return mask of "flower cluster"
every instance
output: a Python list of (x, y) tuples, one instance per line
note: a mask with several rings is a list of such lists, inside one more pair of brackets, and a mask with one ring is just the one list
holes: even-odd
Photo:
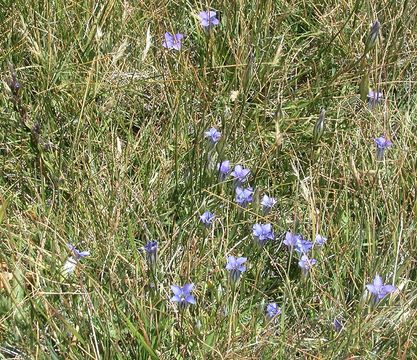
[(308, 256), (310, 252), (314, 246), (322, 247), (328, 239), (317, 233), (314, 244), (310, 241), (305, 239), (299, 234), (295, 234), (289, 231), (287, 231), (283, 242), (292, 252), (293, 250), (300, 255), (300, 259), (298, 264), (302, 271), (303, 275), (307, 275), (312, 266), (316, 264), (317, 260)]
[[(209, 167), (217, 171), (219, 181), (223, 182), (230, 177), (232, 181), (236, 205), (246, 209), (254, 200), (254, 189), (251, 183), (252, 178), (250, 169), (240, 164), (232, 165), (230, 160), (219, 158), (217, 164), (209, 161)], [(311, 241), (298, 234), (287, 231), (283, 241), (290, 251), (290, 260), (295, 253), (302, 275), (307, 276), (310, 271), (318, 262), (312, 255), (320, 254), (321, 248), (327, 243), (327, 238), (319, 234)], [(171, 287), (173, 294), (171, 301), (178, 303), (179, 308), (183, 309), (197, 302), (191, 292), (194, 286), (192, 283), (187, 283), (183, 286), (173, 285)], [(268, 242), (276, 240), (272, 224), (257, 222), (252, 227), (252, 235), (256, 245), (263, 246)], [(227, 259), (226, 266), (231, 282), (235, 285), (246, 270), (247, 257), (237, 257), (230, 255)], [(215, 127), (211, 127), (203, 133), (209, 145), (209, 160), (215, 160), (216, 152), (220, 158), (220, 153), (218, 144), (222, 138), (222, 132)], [(376, 301), (382, 300), (386, 295), (396, 290), (394, 286), (384, 284), (381, 277), (377, 275), (372, 284), (365, 285)], [(220, 24), (216, 12), (212, 10), (199, 12), (198, 17), (202, 28), (207, 31)], [(166, 32), (162, 45), (165, 49), (180, 51), (184, 37), (183, 33), (174, 33)], [(323, 134), (325, 126), (325, 112), (322, 108), (314, 129), (314, 143), (318, 144)], [(374, 139), (377, 149), (377, 159), (382, 160), (386, 149), (390, 148), (393, 143), (384, 136)], [(276, 199), (264, 193), (260, 202), (262, 213), (266, 217), (277, 203)], [(154, 264), (156, 261), (157, 241), (151, 241), (144, 246), (149, 264)], [(200, 222), (206, 227), (214, 230), (215, 216), (212, 212), (206, 211), (199, 216)], [(275, 302), (271, 302), (266, 307), (266, 318), (271, 321), (281, 314), (281, 310)], [(370, 90), (367, 96), (369, 106), (373, 109), (383, 98), (383, 92)], [(368, 50), (374, 45), (378, 37), (380, 24), (377, 20), (371, 30), (366, 46)], [(340, 320), (334, 319), (334, 327), (337, 332), (343, 328)], [(368, 88), (366, 88), (364, 94), (365, 99)]]
[[(163, 47), (169, 50), (174, 50), (178, 51), (181, 50), (182, 44), (182, 39), (184, 38), (184, 34), (180, 33), (176, 33), (174, 34), (170, 32), (165, 32), (164, 37), (162, 44)], [(200, 23), (204, 30), (208, 30), (215, 26), (219, 25), (220, 21), (217, 19), (217, 15), (215, 11), (210, 10), (206, 11), (199, 12)]]

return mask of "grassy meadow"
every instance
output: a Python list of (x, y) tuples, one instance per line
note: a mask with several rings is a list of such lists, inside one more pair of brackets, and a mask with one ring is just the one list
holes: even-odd
[[(0, 359), (417, 359), (417, 3), (406, 0), (220, 0), (216, 1), (174, 0), (39, 1), (3, 0), (0, 15)], [(273, 230), (266, 242), (254, 233), (254, 224), (270, 224)], [(239, 183), (232, 174), (236, 164), (251, 170)], [(244, 267), (230, 269), (230, 256), (247, 258)], [(373, 294), (377, 274), (389, 286)], [(265, 210), (264, 194), (277, 199), (273, 207)], [(208, 210), (216, 216), (205, 225), (199, 217)], [(231, 169), (222, 174), (217, 165), (229, 159)], [(383, 150), (374, 140), (380, 137), (393, 144)], [(176, 287), (194, 283), (193, 290), (180, 294)], [(170, 44), (165, 32), (184, 35)], [(249, 195), (243, 203), (236, 192), (249, 188)], [(143, 248), (150, 240), (157, 240), (157, 251)], [(210, 10), (217, 13), (207, 20), (199, 13)], [(212, 138), (206, 132), (213, 127), (222, 135)], [(292, 234), (299, 242), (292, 246), (287, 243)], [(317, 234), (328, 239), (319, 247)]]

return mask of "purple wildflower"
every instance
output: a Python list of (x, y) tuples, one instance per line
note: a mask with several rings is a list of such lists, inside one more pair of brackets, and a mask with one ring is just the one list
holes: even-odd
[(242, 167), (241, 165), (236, 165), (234, 169), (231, 173), (231, 176), (233, 176), (235, 181), (236, 185), (240, 186), (241, 185), (248, 180), (247, 179), (247, 178), (250, 173), (250, 170)]
[(220, 140), (221, 136), (221, 132), (219, 132), (215, 127), (211, 128), (207, 131), (204, 133), (206, 138), (208, 138), (210, 141), (212, 145), (214, 145)]
[(207, 227), (211, 227), (215, 218), (214, 214), (209, 211), (205, 211), (200, 217), (201, 222)]
[(181, 48), (181, 40), (183, 39), (184, 35), (179, 33), (175, 34), (171, 34), (170, 32), (166, 32), (164, 35), (164, 39), (165, 39), (162, 44), (163, 47), (169, 49), (173, 49), (179, 51)]
[(313, 243), (310, 241), (306, 240), (301, 236), (300, 235), (297, 239), (295, 247), (294, 250), (300, 254), (308, 254), (308, 253), (311, 249), (313, 247)]
[(225, 178), (226, 178), (230, 171), (230, 162), (229, 160), (225, 160), (220, 163), (217, 164), (217, 168), (219, 172), (219, 177), (222, 182)]
[(156, 263), (156, 256), (158, 247), (158, 243), (156, 240), (152, 240), (147, 242), (143, 249), (145, 250), (147, 260), (149, 265), (152, 265)]
[(197, 303), (193, 295), (191, 295), (191, 290), (193, 289), (194, 285), (195, 284), (189, 283), (188, 283), (181, 287), (176, 285), (172, 285), (171, 288), (174, 295), (171, 299), (171, 301), (176, 302), (177, 302), (179, 307), (181, 310), (186, 308), (188, 304), (193, 304)]
[(287, 231), (285, 238), (283, 242), (290, 250), (294, 250), (299, 253), (302, 254), (306, 254), (310, 251), (313, 246), (313, 242), (304, 239), (301, 235), (292, 233), (293, 232)]
[(315, 239), (315, 243), (314, 244), (321, 247), (322, 246), (324, 245), (327, 240), (328, 239), (324, 237), (318, 234), (317, 234)]
[(289, 231), (287, 231), (283, 243), (292, 250), (297, 244), (299, 238), (301, 238), (301, 235), (295, 234)]
[(374, 91), (370, 89), (367, 96), (368, 100), (368, 105), (370, 109), (372, 109), (379, 103), (380, 103), (383, 98), (383, 93), (381, 92)]
[(343, 328), (343, 325), (341, 321), (337, 318), (335, 318), (333, 322), (333, 327), (336, 332), (340, 332)]
[(386, 295), (391, 293), (395, 291), (396, 287), (392, 285), (386, 285), (384, 284), (381, 276), (377, 275), (376, 275), (372, 283), (366, 285), (367, 288), (374, 298), (374, 301), (377, 302), (383, 299)]
[(382, 161), (384, 157), (384, 154), (385, 150), (389, 148), (393, 145), (392, 142), (383, 135), (381, 135), (381, 136), (375, 139), (374, 140), (375, 143), (377, 147), (377, 160)]
[(240, 187), (237, 187), (236, 190), (236, 202), (243, 207), (245, 207), (248, 203), (252, 202), (253, 198), (253, 189), (254, 188), (250, 187), (244, 189)]
[(281, 310), (277, 305), (276, 303), (269, 303), (266, 308), (267, 316), (268, 320), (271, 320), (275, 318), (279, 315), (281, 314)]
[(253, 225), (253, 235), (256, 241), (260, 246), (264, 245), (267, 240), (274, 240), (275, 236), (271, 224), (257, 224)]
[(240, 277), (241, 273), (242, 273), (247, 270), (245, 265), (243, 265), (247, 260), (247, 258), (243, 257), (239, 257), (237, 258), (233, 256), (228, 256), (227, 261), (226, 268), (229, 272), (231, 280), (235, 283)]
[(276, 203), (276, 199), (265, 194), (264, 193), (262, 200), (261, 199), (261, 204), (263, 207), (263, 212), (264, 214), (268, 214), (269, 212)]
[(88, 251), (81, 251), (81, 252), (72, 245), (71, 244), (67, 244), (68, 249), (72, 252), (73, 255), (75, 260), (78, 261), (82, 258), (83, 258), (90, 255), (90, 252)]
[(210, 29), (210, 28), (219, 24), (219, 20), (216, 17), (217, 15), (215, 11), (203, 11), (199, 13), (200, 23), (202, 27), (206, 30)]
[(309, 270), (311, 269), (311, 267), (317, 263), (317, 260), (312, 258), (310, 260), (307, 255), (302, 255), (302, 256), (298, 264), (302, 271), (303, 275), (307, 275)]

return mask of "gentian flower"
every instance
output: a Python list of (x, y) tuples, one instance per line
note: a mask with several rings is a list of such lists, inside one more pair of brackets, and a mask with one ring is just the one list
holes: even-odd
[(253, 225), (253, 235), (255, 239), (260, 246), (264, 245), (267, 240), (274, 240), (275, 236), (271, 224), (257, 224)]
[(308, 254), (308, 253), (311, 249), (313, 247), (313, 243), (310, 241), (306, 240), (301, 236), (299, 236), (296, 241), (295, 250), (297, 252), (300, 254)]
[(298, 264), (302, 271), (303, 275), (307, 275), (309, 270), (311, 269), (311, 267), (317, 263), (317, 260), (312, 258), (313, 259), (309, 259), (307, 255), (302, 255), (302, 256)]
[(279, 315), (281, 314), (281, 310), (277, 305), (276, 303), (269, 303), (266, 308), (267, 316), (268, 320), (271, 320), (275, 318)]
[(235, 258), (237, 257), (232, 256), (228, 256), (227, 261), (226, 268), (229, 272), (231, 280), (235, 283), (239, 279), (242, 272), (246, 271), (246, 267), (247, 266), (243, 265), (247, 260), (247, 258), (243, 257)]
[(328, 239), (324, 237), (318, 234), (317, 234), (315, 239), (315, 243), (314, 244), (321, 247), (322, 246), (324, 245), (327, 240)]
[(392, 142), (391, 141), (387, 139), (383, 136), (383, 135), (375, 139), (374, 140), (374, 141), (377, 147), (377, 160), (382, 161), (384, 157), (384, 153), (386, 149), (391, 147), (392, 146)]
[(247, 178), (250, 173), (250, 170), (242, 167), (241, 165), (236, 165), (234, 169), (234, 171), (232, 171), (231, 176), (233, 176), (236, 184), (238, 186), (242, 185), (243, 183), (247, 181)]
[(219, 172), (219, 177), (222, 182), (225, 178), (226, 178), (230, 171), (230, 162), (229, 160), (225, 160), (220, 163), (217, 164), (217, 168)]
[(294, 249), (297, 245), (298, 242), (301, 237), (301, 235), (292, 233), (293, 232), (287, 231), (283, 242), (286, 246), (290, 248), (290, 250)]
[(79, 261), (80, 259), (90, 255), (90, 252), (88, 251), (81, 251), (81, 252), (72, 245), (71, 244), (67, 244), (68, 249), (71, 251), (75, 259), (75, 260)]
[(205, 137), (208, 138), (212, 145), (214, 145), (220, 140), (221, 136), (221, 132), (219, 132), (215, 127), (211, 128), (207, 131), (205, 133)]
[(395, 291), (396, 287), (392, 285), (385, 285), (381, 277), (382, 276), (376, 275), (372, 283), (366, 285), (367, 289), (371, 293), (373, 297), (375, 302), (377, 302), (383, 299), (386, 295), (391, 293)]
[(209, 211), (205, 211), (200, 217), (201, 222), (207, 227), (211, 227), (215, 218), (214, 214)]
[(181, 40), (183, 39), (184, 35), (179, 33), (175, 34), (171, 34), (170, 32), (166, 32), (164, 35), (164, 39), (165, 39), (162, 44), (163, 47), (169, 49), (173, 49), (179, 51), (181, 48)]
[(243, 207), (245, 207), (248, 203), (252, 202), (253, 198), (253, 189), (250, 187), (244, 189), (240, 187), (237, 187), (236, 190), (236, 202)]
[(199, 13), (200, 23), (202, 27), (206, 30), (210, 29), (210, 28), (219, 24), (219, 20), (215, 17), (217, 16), (215, 11), (203, 11)]
[(268, 214), (269, 212), (276, 203), (276, 199), (265, 194), (264, 193), (262, 200), (261, 199), (261, 204), (263, 207), (263, 212), (264, 214)]
[(335, 318), (333, 322), (333, 327), (336, 332), (340, 332), (343, 328), (343, 325), (339, 319)]
[(369, 90), (367, 97), (368, 99), (368, 104), (370, 108), (374, 108), (383, 98), (383, 93), (381, 92), (374, 92), (373, 90)]
[(67, 244), (68, 249), (72, 252), (73, 256), (68, 257), (63, 266), (62, 270), (62, 274), (65, 276), (69, 275), (74, 272), (77, 265), (79, 261), (80, 260), (85, 257), (90, 255), (90, 251), (80, 251), (70, 244)]
[(154, 265), (156, 262), (156, 258), (158, 246), (158, 242), (156, 240), (152, 240), (152, 241), (147, 242), (143, 249), (145, 250), (147, 260), (149, 265)]
[(178, 303), (179, 309), (183, 310), (184, 309), (189, 305), (187, 304), (194, 304), (196, 303), (195, 299), (193, 295), (191, 295), (191, 290), (193, 289), (194, 285), (195, 284), (189, 283), (188, 283), (181, 287), (176, 285), (172, 285), (171, 288), (174, 295), (171, 299), (171, 301), (176, 302)]

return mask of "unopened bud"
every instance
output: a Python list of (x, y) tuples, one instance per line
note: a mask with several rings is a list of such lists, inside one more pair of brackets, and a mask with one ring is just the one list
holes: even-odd
[(313, 135), (314, 143), (318, 143), (318, 142), (321, 138), (324, 132), (325, 122), (325, 110), (326, 109), (322, 108), (318, 119), (316, 123), (314, 128)]

